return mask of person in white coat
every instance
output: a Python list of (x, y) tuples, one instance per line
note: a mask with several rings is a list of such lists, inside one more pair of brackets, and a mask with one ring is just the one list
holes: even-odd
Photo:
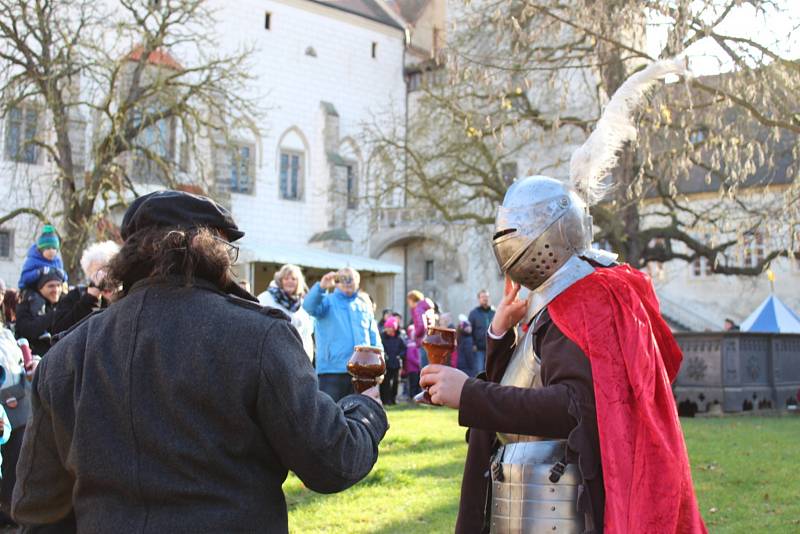
[(286, 264), (277, 271), (267, 290), (258, 295), (258, 299), (261, 305), (280, 309), (290, 316), (292, 324), (299, 333), (305, 350), (309, 358), (313, 361), (314, 354), (313, 329), (313, 319), (302, 307), (303, 299), (308, 291), (307, 284), (300, 268), (292, 264)]

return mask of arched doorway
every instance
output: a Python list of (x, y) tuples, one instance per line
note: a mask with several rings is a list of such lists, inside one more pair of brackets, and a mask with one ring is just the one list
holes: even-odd
[(461, 310), (451, 310), (451, 301), (454, 293), (463, 291), (464, 274), (466, 267), (465, 258), (460, 258), (453, 247), (439, 237), (408, 229), (396, 229), (381, 236), (371, 247), (372, 257), (403, 266), (403, 274), (394, 284), (391, 301), (393, 310), (404, 314), (406, 321), (410, 320), (409, 310), (406, 309), (405, 298), (408, 291), (419, 290), (438, 303), (443, 311), (454, 311), (454, 319)]

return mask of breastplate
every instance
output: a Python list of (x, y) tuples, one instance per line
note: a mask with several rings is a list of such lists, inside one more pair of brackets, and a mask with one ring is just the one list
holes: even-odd
[[(534, 351), (533, 342), (533, 329), (531, 328), (524, 336), (521, 343), (517, 346), (511, 358), (500, 383), (501, 385), (535, 389), (542, 387), (541, 372), (541, 361)], [(498, 438), (502, 444), (526, 441), (537, 441), (543, 439), (536, 436), (498, 433)]]
[[(490, 514), (491, 534), (550, 534), (555, 533), (580, 534), (584, 532), (586, 523), (585, 516), (577, 511), (579, 489), (582, 482), (577, 464), (558, 464), (564, 460), (566, 440), (542, 441), (508, 443), (499, 449), (492, 465), (492, 501)], [(553, 477), (555, 466), (565, 467), (559, 477)]]

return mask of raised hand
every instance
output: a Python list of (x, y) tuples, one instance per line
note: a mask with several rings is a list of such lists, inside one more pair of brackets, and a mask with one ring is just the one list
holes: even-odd
[(497, 308), (494, 318), (491, 325), (491, 330), (494, 335), (502, 335), (519, 323), (524, 318), (528, 305), (528, 300), (519, 299), (518, 295), (521, 288), (520, 284), (513, 282), (506, 274), (505, 283), (504, 296)]
[(321, 280), (320, 283), (321, 288), (327, 290), (331, 289), (335, 287), (335, 280), (337, 273), (332, 271), (324, 275)]

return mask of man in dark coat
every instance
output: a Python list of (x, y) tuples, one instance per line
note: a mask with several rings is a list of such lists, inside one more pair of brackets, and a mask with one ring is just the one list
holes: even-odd
[(486, 361), (486, 338), (487, 332), (495, 314), (495, 309), (489, 304), (490, 297), (488, 291), (482, 289), (478, 294), (479, 305), (470, 312), (468, 318), (471, 328), (474, 347), (470, 355), (471, 360), (468, 365), (468, 373), (472, 378), (485, 369)]
[(30, 288), (23, 290), (21, 301), (17, 307), (17, 320), (15, 332), (17, 338), (27, 338), (33, 353), (42, 356), (49, 351), (54, 330), (54, 325), (56, 317), (56, 308), (62, 294), (64, 279), (62, 271), (51, 269), (41, 275), (36, 283), (36, 289)]
[(337, 404), (318, 390), (316, 377), (297, 333), (283, 312), (262, 307), (227, 274), (237, 252), (231, 242), (242, 236), (226, 209), (202, 197), (172, 191), (155, 193), (134, 202), (121, 225), (125, 244), (110, 266), (108, 276), (122, 286), (120, 298), (106, 310), (91, 316), (66, 335), (41, 363), (33, 382), (33, 415), (23, 446), (11, 513), (23, 525), (68, 524), (82, 532), (151, 532), (155, 533), (288, 532), (287, 508), (281, 487), (290, 469), (312, 490), (325, 493), (342, 491), (367, 475), (377, 459), (378, 445), (389, 426), (375, 387), (362, 395), (348, 395)]

